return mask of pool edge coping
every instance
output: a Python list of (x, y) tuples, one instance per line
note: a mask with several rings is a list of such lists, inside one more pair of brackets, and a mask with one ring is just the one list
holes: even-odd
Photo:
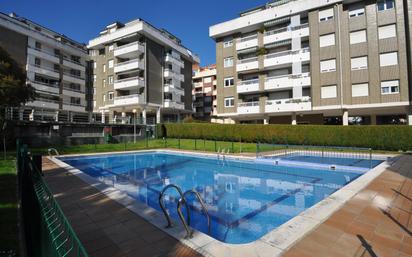
[[(193, 238), (189, 239), (184, 239), (185, 233), (184, 227), (180, 223), (176, 223), (173, 228), (165, 229), (166, 222), (162, 213), (136, 200), (120, 190), (103, 183), (81, 171), (54, 157), (46, 157), (60, 167), (81, 179), (81, 180), (94, 187), (109, 198), (119, 203), (185, 245), (205, 256), (221, 256), (222, 254), (231, 255), (236, 252), (240, 253), (244, 256), (280, 256), (329, 218), (335, 212), (376, 178), (385, 171), (389, 164), (385, 161), (335, 192), (293, 218), (274, 229), (255, 241), (244, 244), (230, 244), (219, 241), (201, 232), (195, 231)], [(84, 154), (62, 155), (59, 157), (65, 157), (116, 154), (132, 153), (157, 152), (181, 153), (195, 154), (199, 156), (216, 156), (216, 154), (210, 153), (187, 151), (164, 149), (154, 149), (150, 150), (144, 150), (104, 153)], [(243, 159), (252, 160), (256, 157), (231, 155), (226, 155), (231, 159)], [(388, 157), (393, 157), (393, 155), (381, 155)], [(245, 255), (248, 251), (251, 254)]]

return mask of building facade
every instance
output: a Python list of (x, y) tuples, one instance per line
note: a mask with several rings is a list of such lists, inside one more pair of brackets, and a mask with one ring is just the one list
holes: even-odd
[(97, 38), (90, 40), (88, 46), (90, 57), (93, 62), (92, 72), (93, 90), (93, 111), (101, 114), (103, 123), (117, 123), (128, 124), (136, 122), (143, 123), (178, 121), (183, 114), (192, 115), (192, 63), (199, 63), (199, 58), (181, 44), (180, 40), (165, 30), (158, 29), (140, 19), (123, 24), (118, 22), (108, 25)]
[(193, 100), (194, 118), (200, 120), (211, 121), (212, 117), (217, 114), (217, 101), (216, 99), (217, 95), (216, 84), (217, 86), (216, 75), (216, 65), (215, 64), (204, 67), (200, 67), (194, 71), (193, 82), (193, 92), (192, 90)]
[(216, 41), (217, 89), (217, 115), (238, 122), (250, 123), (301, 124), (373, 124), (406, 123), (411, 124), (412, 120), (410, 103), (411, 83), (411, 47), (410, 32), (412, 28), (411, 6), (406, 6), (410, 1), (394, 0), (362, 1), (323, 0), (282, 0), (271, 2), (263, 6), (241, 13), (238, 18), (212, 26), (208, 34)]
[(0, 46), (24, 69), (27, 74), (27, 79), (26, 83), (31, 85), (36, 90), (37, 96), (35, 101), (26, 103), (26, 105), (18, 109), (10, 109), (9, 114), (13, 119), (26, 120), (34, 120), (72, 122), (88, 122), (90, 118), (89, 115), (90, 103), (87, 102), (87, 76), (86, 69), (88, 57), (87, 50), (85, 46), (61, 34), (55, 32), (31, 21), (13, 14), (7, 15), (0, 12)]

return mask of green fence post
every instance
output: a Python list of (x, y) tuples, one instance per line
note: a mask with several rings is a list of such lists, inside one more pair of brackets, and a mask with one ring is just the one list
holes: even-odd
[(217, 143), (215, 138), (214, 143), (215, 152), (217, 152)]
[(232, 153), (234, 153), (234, 140), (232, 140), (232, 147), (231, 145), (232, 149)]
[(179, 136), (178, 141), (178, 149), (181, 149), (181, 140)]
[(194, 143), (195, 141), (195, 150), (197, 150), (197, 140), (196, 137)]

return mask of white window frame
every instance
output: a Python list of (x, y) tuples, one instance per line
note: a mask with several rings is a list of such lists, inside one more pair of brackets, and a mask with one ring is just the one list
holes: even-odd
[[(361, 56), (359, 57), (355, 57), (351, 58), (351, 70), (356, 70), (367, 69), (368, 67), (368, 57), (366, 56)], [(360, 62), (361, 61), (367, 61), (361, 65), (357, 66), (354, 66), (355, 63), (356, 65), (356, 62)]]
[[(96, 69), (97, 67), (97, 63), (95, 62), (93, 62), (93, 68)], [(94, 51), (94, 50), (93, 49), (93, 51)]]
[(103, 64), (103, 72), (106, 72), (106, 64)]
[(326, 99), (337, 98), (337, 85), (329, 85), (325, 86), (321, 86), (321, 99)]
[(112, 44), (111, 46), (110, 44), (108, 48), (109, 52), (114, 50), (114, 45)]
[(224, 100), (224, 104), (225, 108), (235, 107), (234, 106), (234, 97), (225, 97)]
[(396, 24), (389, 24), (391, 25), (387, 25), (378, 27), (378, 39), (383, 39), (397, 37)]
[[(360, 97), (369, 96), (369, 84), (367, 83), (358, 83), (356, 84), (352, 84), (352, 97)], [(366, 91), (365, 89), (366, 86)]]
[(103, 94), (103, 102), (106, 102), (106, 94)]
[(360, 7), (362, 8), (358, 8), (350, 11), (348, 13), (349, 18), (353, 18), (365, 15), (365, 9), (364, 7)]
[(223, 46), (225, 48), (232, 47), (233, 45), (233, 39), (232, 37), (228, 37), (224, 39)]
[(93, 82), (96, 82), (97, 80), (97, 75), (95, 73), (93, 76)]
[(108, 76), (108, 84), (113, 84), (114, 80), (113, 82), (113, 76)]
[[(234, 77), (226, 77), (228, 78), (224, 78), (224, 87), (230, 87), (234, 86), (234, 81)], [(233, 83), (229, 83), (232, 81)], [(228, 85), (226, 84), (228, 81)]]
[[(224, 68), (226, 68), (233, 67), (234, 63), (234, 58), (232, 57), (228, 57), (224, 58)], [(229, 61), (231, 61), (230, 65), (229, 66)]]
[(356, 44), (360, 43), (367, 42), (367, 35), (366, 30), (360, 30), (356, 31), (350, 32), (349, 39), (350, 37), (350, 44)]
[(335, 33), (330, 33), (332, 34), (321, 35), (319, 38), (319, 46), (321, 47), (334, 46), (335, 44)]
[[(332, 8), (328, 8), (330, 9), (327, 9), (319, 11), (318, 16), (319, 23), (320, 22), (324, 22), (330, 20), (332, 20), (334, 17), (334, 9)], [(331, 12), (332, 15), (331, 16), (329, 12)]]
[[(391, 80), (389, 81), (382, 81), (381, 84), (381, 94), (383, 95), (398, 94), (400, 93), (400, 89), (399, 80)], [(388, 89), (388, 91), (386, 92), (383, 91), (387, 91), (383, 89)]]
[(108, 61), (108, 68), (113, 68), (114, 66), (114, 60), (112, 59)]
[[(378, 0), (376, 4), (377, 11), (379, 12), (388, 10), (396, 8), (395, 7), (395, 1), (393, 0)], [(379, 9), (380, 4), (379, 3), (379, 2), (383, 2), (383, 7), (384, 7), (383, 9)], [(392, 5), (390, 6), (387, 4), (391, 3)]]
[[(379, 57), (380, 63), (380, 67), (393, 66), (398, 65), (399, 61), (398, 60), (398, 52), (389, 52), (385, 53), (381, 53)], [(390, 58), (392, 61), (393, 62), (385, 62), (389, 60)], [(393, 60), (397, 59), (395, 63)], [(397, 56), (394, 56), (395, 55)]]
[(103, 79), (102, 82), (103, 87), (106, 87), (106, 79)]
[[(323, 73), (332, 72), (336, 71), (336, 59), (330, 59), (326, 60), (322, 60), (320, 63), (320, 72)], [(322, 69), (322, 63), (325, 64), (328, 62), (332, 63), (332, 60), (334, 64), (334, 68), (324, 69)]]

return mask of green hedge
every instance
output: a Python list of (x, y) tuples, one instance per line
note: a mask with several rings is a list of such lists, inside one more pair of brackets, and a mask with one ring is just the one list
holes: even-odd
[(301, 125), (297, 126), (287, 125), (267, 125), (225, 124), (207, 124), (190, 123), (186, 124), (163, 124), (158, 126), (158, 132), (160, 137), (198, 139), (202, 139), (250, 142), (264, 142), (268, 143), (317, 145), (334, 146), (363, 147), (371, 148), (377, 150), (389, 150), (393, 151), (404, 150), (412, 150), (412, 126), (393, 125), (381, 126), (337, 126), (315, 125)]

